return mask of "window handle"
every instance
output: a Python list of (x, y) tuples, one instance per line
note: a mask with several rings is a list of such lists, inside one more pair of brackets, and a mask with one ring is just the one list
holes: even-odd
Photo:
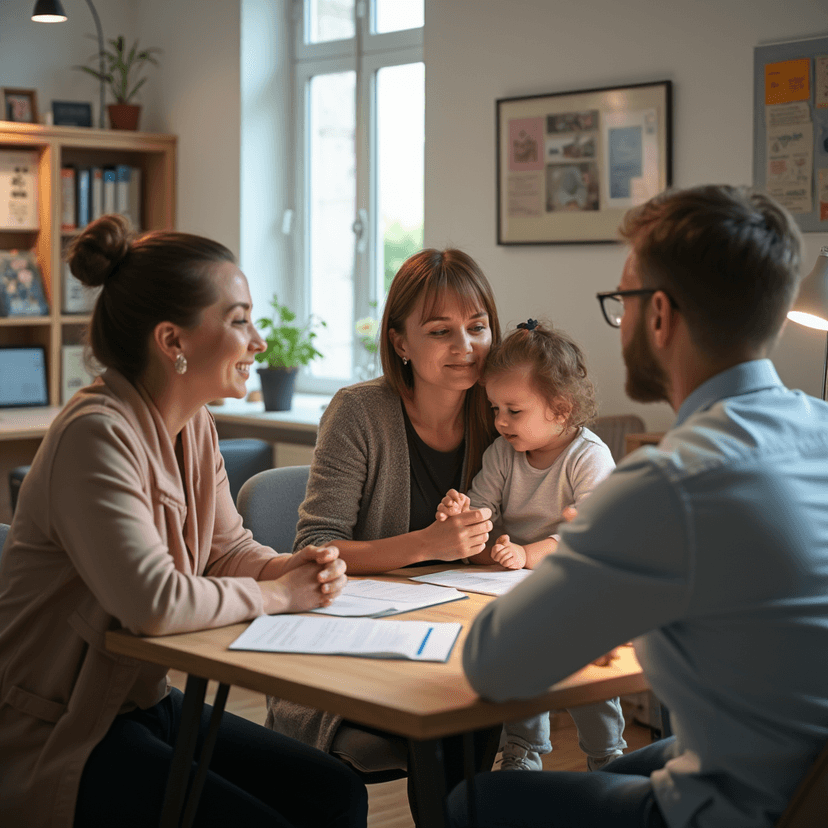
[(360, 253), (364, 252), (367, 246), (368, 216), (367, 210), (360, 208), (357, 212), (357, 216), (352, 225), (352, 230), (356, 238), (356, 250)]

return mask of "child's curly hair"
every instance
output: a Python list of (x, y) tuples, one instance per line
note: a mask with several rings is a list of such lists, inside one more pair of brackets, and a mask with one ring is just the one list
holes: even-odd
[(535, 320), (530, 320), (511, 332), (490, 350), (480, 381), (484, 386), (489, 379), (527, 367), (530, 371), (535, 390), (543, 396), (557, 416), (565, 415), (567, 427), (578, 428), (593, 420), (597, 412), (594, 384), (587, 378), (586, 362), (582, 350), (569, 335), (549, 324), (540, 324)]

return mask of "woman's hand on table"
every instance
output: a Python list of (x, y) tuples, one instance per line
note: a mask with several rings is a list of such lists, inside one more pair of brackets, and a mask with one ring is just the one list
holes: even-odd
[(274, 580), (259, 582), (267, 614), (290, 612), (300, 612), (330, 605), (341, 592), (347, 582), (345, 562), (339, 558), (339, 550), (334, 546), (319, 547), (308, 546), (292, 555), (286, 562), (280, 577)]
[(463, 559), (482, 552), (485, 548), (492, 526), (490, 508), (467, 510), (455, 515), (444, 515), (422, 531), (427, 541), (430, 557), (447, 561)]

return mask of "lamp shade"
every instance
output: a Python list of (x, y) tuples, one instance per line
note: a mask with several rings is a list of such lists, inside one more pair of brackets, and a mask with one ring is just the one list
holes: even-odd
[(787, 316), (793, 321), (805, 326), (828, 332), (828, 246), (822, 246), (814, 268), (802, 281), (798, 296)]
[(31, 19), (38, 22), (63, 22), (67, 20), (67, 16), (61, 4), (60, 0), (37, 0)]

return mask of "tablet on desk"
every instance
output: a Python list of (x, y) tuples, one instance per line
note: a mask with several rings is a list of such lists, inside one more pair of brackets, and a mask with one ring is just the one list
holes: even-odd
[(43, 406), (49, 405), (45, 352), (43, 346), (14, 346), (2, 345), (0, 349), (0, 408)]

